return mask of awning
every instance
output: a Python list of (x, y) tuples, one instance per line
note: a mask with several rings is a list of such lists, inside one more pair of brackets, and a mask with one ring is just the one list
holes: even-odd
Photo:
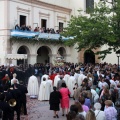
[(6, 57), (6, 59), (16, 60), (23, 59), (27, 59), (27, 54), (7, 54)]

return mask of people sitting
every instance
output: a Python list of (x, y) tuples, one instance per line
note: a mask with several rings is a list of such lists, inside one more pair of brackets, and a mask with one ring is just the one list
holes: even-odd
[(15, 26), (15, 30), (20, 30), (20, 27), (17, 23)]

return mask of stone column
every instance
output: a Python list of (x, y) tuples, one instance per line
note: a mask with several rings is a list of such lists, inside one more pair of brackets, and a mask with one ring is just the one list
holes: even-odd
[(65, 61), (68, 62), (72, 62), (71, 55), (72, 54), (66, 54), (65, 57)]
[(28, 59), (30, 60), (28, 60), (31, 65), (32, 63), (32, 65), (36, 63), (37, 61), (37, 54), (29, 54), (29, 58)]
[(50, 60), (50, 64), (51, 62), (54, 66), (54, 61), (56, 57), (56, 54), (49, 54)]
[(67, 54), (63, 57), (65, 57), (65, 62), (72, 62), (71, 59), (71, 55), (69, 54)]

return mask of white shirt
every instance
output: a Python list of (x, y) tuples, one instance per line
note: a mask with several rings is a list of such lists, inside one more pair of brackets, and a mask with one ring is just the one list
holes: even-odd
[(106, 120), (104, 111), (98, 110), (93, 111), (95, 112), (95, 114), (96, 120)]
[(86, 112), (84, 110), (83, 112), (79, 112), (79, 114), (83, 115), (86, 120)]

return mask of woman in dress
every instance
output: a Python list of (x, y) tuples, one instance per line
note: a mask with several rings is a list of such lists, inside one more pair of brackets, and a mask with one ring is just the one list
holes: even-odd
[(53, 87), (53, 92), (51, 92), (50, 97), (49, 104), (50, 102), (50, 110), (53, 110), (54, 112), (54, 116), (52, 117), (57, 118), (55, 117), (59, 118), (58, 113), (59, 109), (60, 110), (59, 106), (61, 97), (61, 95), (59, 91), (56, 91), (56, 87)]
[(70, 92), (68, 88), (67, 88), (65, 83), (62, 83), (62, 85), (60, 91), (62, 97), (61, 102), (61, 106), (63, 114), (62, 116), (64, 116), (64, 114), (65, 112), (67, 116), (68, 112), (69, 104), (69, 100)]

